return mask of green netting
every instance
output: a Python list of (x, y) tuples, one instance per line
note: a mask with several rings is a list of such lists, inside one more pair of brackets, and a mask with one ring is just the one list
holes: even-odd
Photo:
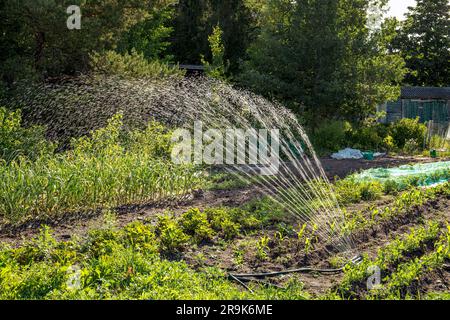
[(360, 181), (377, 181), (384, 182), (391, 180), (401, 183), (407, 183), (413, 180), (417, 180), (414, 184), (425, 186), (427, 186), (442, 182), (448, 181), (450, 178), (450, 162), (436, 162), (432, 163), (428, 163), (411, 165), (406, 165), (394, 168), (384, 168), (370, 169), (354, 175), (353, 178)]

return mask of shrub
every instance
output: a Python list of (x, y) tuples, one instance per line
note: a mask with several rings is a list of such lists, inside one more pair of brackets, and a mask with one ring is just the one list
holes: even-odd
[(240, 230), (240, 225), (232, 220), (232, 217), (229, 212), (226, 208), (210, 208), (205, 210), (207, 217), (210, 222), (211, 226), (218, 232), (222, 232), (225, 239), (229, 240), (235, 237), (239, 234)]
[(378, 199), (382, 196), (383, 189), (383, 185), (376, 181), (372, 181), (374, 182), (365, 182), (361, 183), (360, 188), (361, 199), (365, 201), (372, 201)]
[(393, 137), (396, 147), (402, 151), (407, 143), (411, 146), (412, 145), (419, 147), (419, 146), (423, 146), (427, 132), (427, 128), (426, 125), (419, 123), (419, 118), (413, 119), (404, 118), (399, 121), (392, 124), (391, 127), (391, 136)]
[(14, 111), (10, 111), (3, 107), (0, 107), (0, 159), (3, 159), (8, 162), (12, 161), (21, 156), (34, 160), (40, 156), (40, 155), (53, 153), (55, 146), (45, 139), (45, 128), (40, 126), (34, 126), (29, 128), (25, 128), (21, 126), (22, 119), (20, 110)]
[(226, 74), (229, 66), (229, 62), (224, 59), (225, 52), (225, 48), (223, 42), (223, 32), (218, 25), (213, 28), (213, 31), (211, 35), (209, 35), (208, 40), (211, 52), (212, 58), (211, 64), (205, 60), (205, 58), (202, 54), (201, 61), (205, 68), (206, 74), (211, 77), (219, 79), (226, 80)]
[(389, 133), (388, 128), (385, 124), (377, 123), (373, 124), (363, 125), (357, 129), (353, 131), (351, 139), (353, 143), (353, 147), (356, 148), (366, 150), (388, 150), (392, 149), (392, 146), (387, 139)]
[(383, 140), (383, 144), (385, 147), (387, 151), (393, 150), (395, 147), (395, 142), (392, 136), (391, 135), (387, 135)]
[(180, 223), (184, 232), (191, 235), (195, 237), (196, 240), (200, 242), (204, 240), (211, 240), (214, 235), (214, 231), (212, 230), (207, 218), (207, 214), (201, 211), (197, 208), (193, 209), (190, 209), (181, 216)]
[(334, 121), (330, 120), (324, 122), (312, 135), (312, 142), (314, 146), (319, 153), (328, 152), (335, 152), (345, 147), (346, 147), (346, 141), (347, 135), (351, 127), (349, 123), (341, 121)]
[(182, 229), (174, 218), (167, 214), (158, 217), (158, 221), (156, 227), (156, 233), (159, 237), (161, 245), (161, 249), (168, 252), (173, 253), (182, 250), (188, 242), (190, 238), (187, 234), (184, 233)]
[(184, 75), (184, 72), (177, 67), (172, 67), (165, 63), (156, 60), (152, 61), (146, 60), (142, 53), (137, 53), (134, 49), (130, 54), (126, 53), (122, 55), (114, 51), (107, 51), (103, 53), (95, 53), (91, 54), (90, 59), (91, 66), (94, 72), (107, 75), (112, 75), (127, 78), (152, 78), (154, 79), (168, 77), (180, 77)]
[(416, 154), (419, 150), (419, 145), (416, 140), (412, 139), (410, 139), (406, 141), (402, 151), (407, 154), (411, 154), (412, 155)]

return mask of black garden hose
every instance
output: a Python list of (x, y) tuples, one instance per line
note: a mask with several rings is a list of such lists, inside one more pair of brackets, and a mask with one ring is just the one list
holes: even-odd
[[(260, 278), (274, 277), (282, 275), (290, 274), (295, 273), (314, 272), (321, 273), (336, 273), (343, 272), (346, 265), (340, 268), (330, 269), (322, 269), (311, 267), (305, 267), (294, 269), (285, 270), (276, 272), (257, 273), (243, 274), (238, 274), (228, 273), (228, 279), (236, 281), (247, 289), (251, 291), (245, 284), (244, 282), (249, 282), (254, 280), (250, 278), (262, 279)], [(348, 264), (359, 264), (362, 260), (361, 256), (354, 256)]]
[(238, 278), (260, 278), (273, 277), (287, 274), (296, 273), (308, 272), (329, 273), (335, 273), (342, 272), (344, 268), (345, 267), (334, 269), (320, 269), (309, 267), (305, 267), (303, 268), (293, 269), (280, 271), (278, 272), (256, 273), (250, 274), (231, 274), (229, 275)]

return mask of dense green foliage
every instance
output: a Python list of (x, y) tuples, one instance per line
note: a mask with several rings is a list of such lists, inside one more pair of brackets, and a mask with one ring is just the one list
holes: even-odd
[[(260, 226), (266, 221), (272, 225), (277, 218), (277, 214), (270, 209), (274, 205), (266, 201), (258, 201), (248, 205), (245, 209), (211, 208), (201, 211), (194, 208), (178, 216), (167, 214), (159, 216), (156, 225), (138, 222), (131, 223), (120, 229), (116, 227), (114, 214), (104, 213), (104, 228), (91, 230), (86, 236), (63, 242), (55, 241), (49, 228), (44, 227), (38, 236), (15, 249), (3, 244), (0, 250), (0, 297), (4, 299), (304, 299), (309, 297), (295, 277), (285, 283), (282, 288), (274, 286), (259, 286), (257, 282), (249, 283), (252, 293), (227, 280), (225, 272), (217, 268), (203, 267), (194, 270), (185, 262), (167, 258), (167, 254), (181, 253), (190, 245), (195, 245), (202, 241), (219, 241), (232, 239), (246, 230), (247, 218), (251, 217)], [(450, 258), (450, 229), (437, 222), (426, 222), (423, 226), (413, 227), (408, 234), (397, 237), (379, 251), (374, 259), (365, 258), (361, 264), (348, 264), (345, 268), (344, 278), (336, 284), (333, 291), (322, 297), (330, 299), (340, 298), (391, 299), (408, 298), (409, 294), (416, 296), (414, 283), (434, 270), (441, 268)], [(343, 230), (362, 230), (366, 232), (375, 225), (409, 213), (412, 208), (432, 200), (440, 194), (449, 195), (448, 184), (434, 189), (408, 191), (384, 211), (372, 212), (363, 217), (357, 214), (349, 215), (347, 224)], [(254, 245), (255, 257), (261, 261), (267, 261), (275, 243), (282, 243), (285, 234), (280, 231), (272, 237), (262, 236)], [(381, 286), (371, 291), (366, 290), (366, 281), (370, 275), (368, 266), (379, 266), (383, 276)], [(301, 249), (308, 253), (316, 236), (307, 233), (303, 224), (295, 236)], [(239, 230), (230, 239), (225, 231), (232, 222)], [(431, 293), (428, 298), (437, 299)]]
[[(53, 77), (68, 74), (72, 75), (89, 69), (89, 54), (94, 51), (115, 50), (119, 42), (124, 43), (123, 37), (130, 37), (127, 33), (131, 27), (139, 23), (145, 23), (146, 19), (151, 19), (149, 12), (154, 12), (159, 9), (164, 10), (170, 1), (137, 1), (133, 0), (119, 1), (74, 1), (69, 3), (65, 1), (43, 0), (39, 1), (31, 0), (10, 0), (1, 2), (0, 31), (0, 42), (2, 49), (0, 57), (0, 76), (5, 85), (10, 86), (18, 79), (42, 78)], [(82, 17), (81, 30), (67, 30), (66, 21), (69, 17), (66, 11), (69, 5), (81, 5)], [(154, 43), (160, 43), (160, 36)]]
[(97, 73), (110, 76), (117, 76), (126, 78), (147, 79), (155, 79), (169, 77), (181, 77), (184, 73), (177, 67), (172, 67), (158, 60), (150, 61), (145, 59), (143, 53), (139, 53), (133, 48), (130, 53), (119, 54), (114, 51), (107, 51), (103, 53), (94, 53), (90, 55), (92, 70)]
[(296, 111), (307, 111), (313, 122), (307, 122), (314, 127), (324, 118), (335, 116), (344, 116), (353, 120), (359, 120), (374, 112), (377, 104), (398, 97), (398, 88), (404, 73), (402, 60), (399, 55), (387, 53), (387, 45), (394, 32), (388, 23), (379, 30), (369, 30), (367, 12), (369, 5), (385, 6), (385, 2), (335, 0), (331, 1), (296, 1), (275, 0), (269, 1), (265, 10), (261, 33), (250, 49), (250, 57), (241, 80), (255, 91), (283, 100)]
[[(246, 58), (246, 50), (256, 33), (256, 27), (258, 12), (258, 6), (254, 4), (252, 0), (230, 0), (226, 1), (214, 0), (179, 0), (176, 11), (176, 17), (174, 23), (174, 32), (172, 38), (172, 46), (170, 51), (180, 63), (197, 64), (201, 63), (202, 54), (208, 62), (212, 59), (212, 54), (209, 49), (209, 44), (208, 37), (213, 33), (213, 29), (217, 26), (223, 31), (224, 55), (224, 61), (229, 61), (230, 65), (230, 71), (235, 73), (239, 71), (241, 61)], [(266, 1), (259, 1), (260, 6)]]
[(410, 9), (406, 16), (406, 20), (402, 23), (399, 35), (394, 43), (396, 48), (399, 49), (404, 59), (409, 70), (404, 81), (408, 84), (418, 86), (448, 86), (450, 77), (450, 5), (448, 0), (417, 0), (416, 6)]
[[(383, 18), (388, 0), (71, 0), (2, 0), (0, 4), (0, 102), (11, 109), (0, 107), (0, 222), (2, 239), (10, 230), (14, 244), (0, 243), (0, 299), (309, 299), (298, 276), (290, 274), (273, 280), (243, 279), (244, 285), (228, 274), (226, 270), (278, 270), (304, 265), (343, 267), (344, 274), (324, 297), (320, 287), (313, 297), (359, 299), (421, 298), (417, 284), (424, 278), (444, 269), (450, 260), (450, 230), (446, 206), (450, 197), (450, 169), (440, 167), (433, 172), (392, 178), (386, 171), (371, 179), (354, 174), (331, 185), (314, 168), (309, 160), (282, 164), (300, 166), (299, 176), (290, 171), (267, 190), (285, 201), (259, 195), (258, 181), (272, 182), (270, 177), (255, 175), (244, 181), (213, 167), (208, 182), (205, 166), (172, 163), (172, 132), (186, 119), (179, 119), (178, 109), (162, 110), (167, 101), (182, 109), (197, 96), (192, 86), (201, 82), (179, 80), (191, 74), (180, 69), (179, 64), (203, 64), (206, 76), (229, 82), (280, 102), (295, 111), (289, 125), (299, 119), (320, 155), (348, 147), (415, 155), (427, 147), (437, 149), (449, 146), (443, 135), (433, 135), (419, 119), (403, 119), (391, 124), (379, 124), (375, 105), (398, 98), (399, 85), (448, 86), (449, 72), (449, 0), (417, 0), (417, 7), (410, 9), (405, 22)], [(223, 98), (239, 105), (246, 100), (208, 79), (214, 87), (198, 100), (198, 104), (216, 102), (216, 87)], [(69, 30), (66, 24), (69, 4), (81, 6), (81, 30)], [(381, 286), (370, 291), (366, 285), (371, 265), (379, 268), (382, 274)], [(359, 264), (349, 263), (339, 255), (356, 249), (368, 252)], [(35, 225), (42, 227), (34, 239), (14, 237), (14, 231), (26, 229), (25, 235), (33, 234)], [(425, 299), (449, 299), (448, 295), (426, 289)], [(71, 224), (79, 215), (89, 220), (74, 228)], [(168, 119), (163, 125), (153, 119), (163, 115)], [(301, 149), (309, 144), (302, 131)], [(178, 204), (159, 211), (159, 204)], [(55, 236), (43, 222), (55, 225)], [(115, 214), (126, 210), (124, 220)], [(414, 226), (404, 235), (406, 223)], [(246, 188), (229, 193), (222, 190)], [(222, 197), (217, 202), (210, 194)]]
[[(57, 154), (44, 154), (35, 159), (20, 158), (9, 163), (0, 163), (0, 216), (4, 219), (16, 222), (45, 215), (52, 215), (121, 205), (142, 203), (175, 197), (187, 193), (197, 186), (201, 178), (197, 168), (189, 165), (174, 165), (170, 160), (170, 132), (165, 132), (161, 126), (155, 123), (150, 123), (145, 131), (136, 130), (128, 133), (121, 131), (122, 124), (121, 115), (117, 115), (111, 119), (106, 127), (93, 132), (88, 136), (73, 140), (73, 149)], [(39, 141), (34, 147), (39, 147), (43, 143)]]
[(210, 46), (211, 54), (211, 62), (206, 61), (204, 56), (202, 56), (202, 63), (205, 67), (206, 74), (211, 77), (222, 80), (226, 79), (226, 74), (229, 64), (229, 62), (224, 61), (224, 56), (225, 50), (222, 39), (223, 32), (218, 25), (213, 30), (212, 34), (208, 37), (208, 41)]
[(348, 122), (342, 121), (331, 120), (323, 122), (315, 131), (310, 134), (312, 142), (315, 147), (320, 154), (326, 154), (330, 152), (335, 152), (344, 148), (351, 147), (364, 150), (397, 152), (409, 154), (415, 154), (427, 147), (433, 147), (437, 145), (441, 148), (446, 144), (437, 137), (427, 140), (427, 127), (424, 123), (419, 123), (419, 119), (411, 119), (405, 118), (393, 123), (389, 125), (377, 122), (370, 118), (358, 124), (352, 124)]
[[(449, 226), (445, 232), (441, 232), (440, 227), (437, 223), (429, 223), (425, 226), (413, 229), (403, 238), (398, 238), (382, 249), (374, 260), (371, 260), (366, 257), (362, 264), (356, 265), (348, 265), (345, 270), (345, 276), (338, 288), (339, 294), (345, 298), (367, 298), (372, 299), (376, 298), (395, 299), (407, 297), (407, 293), (416, 294), (413, 284), (418, 281), (423, 274), (429, 272), (442, 266), (446, 260), (450, 259), (450, 230)], [(382, 284), (371, 292), (364, 293), (365, 281), (370, 276), (369, 267), (377, 266), (384, 273), (390, 270), (395, 270), (391, 275), (383, 277)], [(434, 244), (434, 250), (419, 258), (415, 258), (409, 262), (404, 263), (405, 256), (427, 251), (427, 247), (430, 243)]]
[(108, 228), (91, 231), (86, 239), (63, 242), (56, 242), (48, 228), (44, 228), (37, 238), (16, 249), (4, 247), (0, 249), (0, 299), (145, 299), (149, 300), (184, 299), (303, 299), (306, 297), (299, 282), (292, 282), (286, 289), (266, 288), (255, 285), (252, 292), (242, 290), (238, 285), (227, 280), (224, 272), (216, 268), (205, 268), (199, 271), (194, 271), (184, 262), (164, 260), (158, 253), (158, 241), (155, 233), (150, 226), (139, 223), (133, 223), (120, 230)]
[[(448, 0), (420, 0), (401, 27), (395, 20), (383, 18), (382, 12), (386, 9), (387, 0), (329, 0), (325, 1), (247, 0), (218, 1), (214, 0), (114, 1), (77, 1), (69, 4), (80, 5), (82, 17), (81, 30), (68, 30), (65, 24), (68, 17), (67, 3), (50, 0), (33, 1), (29, 0), (6, 0), (1, 3), (0, 26), (0, 43), (3, 49), (0, 55), (0, 96), (16, 86), (18, 80), (33, 81), (93, 71), (137, 77), (157, 78), (178, 74), (176, 63), (205, 64), (209, 76), (234, 81), (255, 91), (279, 100), (303, 116), (304, 122), (315, 130), (324, 118), (345, 118), (357, 123), (374, 113), (376, 104), (397, 98), (405, 74), (404, 59), (409, 70), (406, 83), (416, 85), (445, 86), (448, 78), (449, 67)], [(370, 139), (375, 137), (362, 129), (361, 134)], [(370, 144), (380, 145), (379, 140)], [(322, 32), (316, 32), (319, 25)]]
[(10, 162), (20, 157), (24, 157), (29, 159), (34, 160), (40, 156), (53, 152), (54, 146), (45, 139), (45, 128), (37, 126), (34, 126), (30, 128), (25, 128), (21, 126), (21, 114), (20, 110), (14, 111), (15, 112), (9, 111), (5, 108), (1, 107), (0, 110), (0, 163), (2, 159), (7, 162)]
[(426, 125), (419, 123), (419, 119), (409, 119), (405, 118), (393, 124), (391, 130), (391, 134), (398, 148), (404, 148), (409, 143), (414, 145), (417, 150), (422, 147), (425, 141), (427, 130)]

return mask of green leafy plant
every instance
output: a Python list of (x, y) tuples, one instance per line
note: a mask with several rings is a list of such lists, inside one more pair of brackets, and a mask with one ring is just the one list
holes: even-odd
[(266, 236), (262, 236), (258, 241), (256, 247), (256, 258), (259, 260), (264, 261), (268, 259), (268, 252), (270, 251), (269, 244), (270, 238)]
[(195, 209), (191, 209), (184, 213), (183, 214), (180, 219), (180, 224), (184, 232), (191, 235), (199, 242), (206, 240), (210, 240), (214, 237), (214, 232), (207, 218), (207, 214), (203, 212), (196, 208)]
[(212, 58), (211, 63), (206, 60), (204, 56), (201, 57), (201, 63), (205, 66), (206, 72), (209, 76), (214, 78), (219, 79), (225, 80), (228, 67), (229, 67), (229, 62), (224, 59), (225, 48), (222, 40), (223, 32), (221, 28), (218, 25), (213, 28), (213, 31), (211, 35), (209, 35), (208, 40), (211, 52)]
[(183, 250), (186, 244), (189, 242), (190, 238), (187, 234), (184, 233), (182, 229), (174, 218), (168, 214), (157, 217), (159, 218), (156, 226), (155, 231), (158, 236), (160, 240), (161, 245), (161, 249), (170, 253), (174, 253)]
[[(403, 150), (409, 144), (408, 148), (411, 149), (413, 145), (417, 150), (423, 146), (426, 138), (427, 128), (425, 124), (419, 123), (419, 118), (414, 119), (404, 118), (394, 123), (390, 127), (391, 135), (393, 138), (398, 149)], [(405, 151), (410, 151), (409, 149)]]
[(140, 54), (134, 49), (129, 53), (120, 54), (114, 51), (106, 51), (102, 53), (95, 52), (90, 55), (90, 62), (92, 70), (97, 73), (122, 77), (127, 78), (135, 78), (160, 79), (166, 77), (183, 77), (184, 72), (177, 67), (172, 67), (165, 63), (158, 60), (148, 61), (141, 52)]
[(350, 124), (348, 122), (338, 121), (334, 121), (330, 120), (328, 121), (324, 121), (311, 135), (312, 143), (319, 153), (324, 153), (335, 152), (341, 149), (346, 147), (347, 138), (352, 129)]
[(226, 208), (211, 208), (204, 210), (210, 222), (212, 227), (217, 231), (222, 232), (226, 239), (231, 239), (237, 236), (241, 229), (240, 225), (234, 221), (233, 217)]
[(27, 128), (22, 126), (22, 118), (20, 110), (10, 111), (3, 107), (0, 107), (0, 162), (3, 158), (7, 163), (24, 156), (25, 159), (34, 160), (42, 156), (52, 155), (56, 146), (45, 139), (45, 127), (35, 126)]
[(93, 132), (88, 136), (73, 140), (73, 149), (50, 156), (42, 156), (34, 161), (14, 161), (10, 163), (0, 162), (0, 216), (12, 222), (22, 222), (40, 215), (52, 215), (83, 210), (105, 209), (121, 205), (145, 203), (180, 196), (194, 189), (202, 179), (197, 169), (190, 165), (174, 165), (167, 155), (169, 148), (166, 134), (159, 125), (150, 124), (144, 132), (138, 130), (130, 134), (126, 140), (122, 137), (122, 116), (119, 114), (110, 119), (107, 126)]

